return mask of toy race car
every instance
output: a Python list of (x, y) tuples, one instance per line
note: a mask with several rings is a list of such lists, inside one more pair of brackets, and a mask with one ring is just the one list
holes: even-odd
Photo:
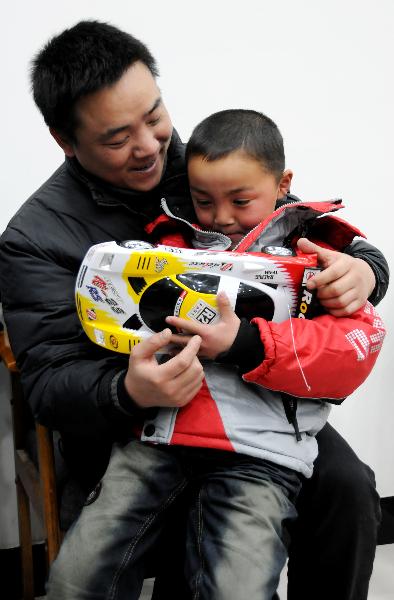
[(132, 347), (153, 333), (168, 327), (165, 321), (166, 316), (173, 315), (207, 324), (214, 323), (220, 319), (216, 301), (216, 294), (223, 289), (226, 293), (237, 315), (250, 319), (257, 316), (278, 322), (293, 316), (308, 317), (313, 303), (313, 294), (306, 289), (306, 282), (318, 269), (315, 255), (297, 254), (290, 249), (279, 247), (265, 247), (261, 253), (239, 253), (228, 251), (211, 251), (179, 248), (136, 241), (117, 242), (113, 241), (92, 246), (87, 253), (80, 268), (76, 284), (76, 301), (78, 313), (84, 330), (92, 342), (118, 352), (129, 353)]

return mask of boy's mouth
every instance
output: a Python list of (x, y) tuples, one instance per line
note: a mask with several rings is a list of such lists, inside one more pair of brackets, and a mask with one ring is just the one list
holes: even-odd
[(222, 233), (228, 237), (233, 240), (237, 240), (242, 238), (245, 234), (244, 233), (239, 231), (235, 232), (232, 232), (224, 231), (222, 229), (221, 233)]

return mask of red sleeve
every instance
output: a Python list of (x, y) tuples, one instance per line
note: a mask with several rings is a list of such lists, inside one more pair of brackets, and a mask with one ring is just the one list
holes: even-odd
[(365, 306), (348, 317), (336, 317), (326, 314), (310, 320), (294, 318), (278, 323), (266, 321), (257, 317), (251, 321), (258, 326), (265, 351), (265, 359), (258, 367), (244, 375), (244, 380), (256, 383), (270, 389), (284, 392), (298, 397), (315, 398), (342, 399), (355, 391), (369, 375), (376, 360), (385, 336), (385, 329), (382, 321), (373, 306), (368, 301)]

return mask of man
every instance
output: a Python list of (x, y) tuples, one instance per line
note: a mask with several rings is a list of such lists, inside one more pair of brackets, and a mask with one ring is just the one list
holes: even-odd
[[(87, 501), (93, 501), (100, 489), (95, 487), (106, 467), (112, 442), (129, 440), (134, 413), (160, 406), (185, 406), (199, 389), (204, 373), (197, 355), (200, 339), (194, 336), (180, 354), (159, 366), (153, 354), (171, 338), (168, 331), (156, 334), (136, 348), (130, 361), (90, 343), (81, 330), (74, 303), (75, 277), (85, 252), (93, 244), (114, 239), (135, 239), (151, 241), (150, 225), (161, 216), (160, 199), (165, 197), (173, 213), (193, 220), (181, 142), (173, 128), (155, 80), (157, 69), (153, 57), (141, 42), (114, 27), (99, 22), (82, 22), (51, 40), (34, 60), (32, 76), (34, 98), (51, 133), (66, 155), (65, 162), (19, 211), (1, 238), (1, 285), (4, 313), (12, 345), (35, 418), (61, 433), (64, 456), (74, 478), (80, 482), (86, 494), (96, 488)], [(289, 577), (289, 598), (329, 597), (359, 600), (366, 598), (374, 554), (380, 508), (372, 474), (333, 429), (327, 425), (319, 435), (319, 458), (312, 481), (305, 483), (298, 507), (300, 515), (290, 548)], [(327, 309), (339, 314), (354, 310), (368, 297), (375, 304), (384, 296), (388, 281), (388, 268), (380, 252), (360, 240), (348, 246), (347, 254), (325, 253), (321, 257), (328, 267), (318, 278), (320, 299)], [(157, 597), (170, 597), (163, 587)], [(99, 292), (91, 281), (91, 295)], [(172, 580), (171, 597), (176, 597)]]

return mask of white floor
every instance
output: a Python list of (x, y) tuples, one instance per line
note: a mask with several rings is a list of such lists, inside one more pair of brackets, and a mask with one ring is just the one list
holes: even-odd
[[(368, 600), (394, 600), (394, 544), (379, 546), (377, 550), (373, 573), (370, 585)], [(140, 600), (150, 600), (153, 586), (153, 580), (146, 580)], [(278, 590), (281, 600), (286, 600), (286, 589), (285, 572), (281, 579), (280, 585)]]

